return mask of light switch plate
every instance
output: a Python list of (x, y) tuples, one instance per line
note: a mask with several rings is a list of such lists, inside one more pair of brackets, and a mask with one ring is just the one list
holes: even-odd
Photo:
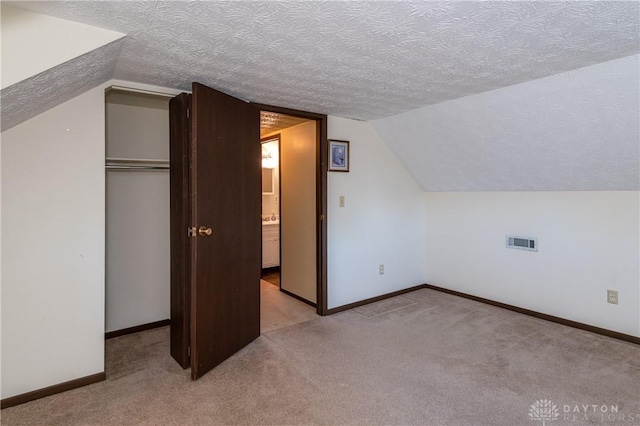
[(345, 196), (341, 195), (343, 196), (339, 196), (339, 207), (345, 207)]

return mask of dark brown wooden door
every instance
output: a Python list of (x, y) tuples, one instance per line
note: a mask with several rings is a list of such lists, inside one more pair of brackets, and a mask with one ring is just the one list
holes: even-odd
[(191, 201), (189, 188), (190, 178), (191, 124), (189, 118), (189, 111), (191, 107), (191, 95), (184, 93), (172, 99), (169, 104), (170, 116), (170, 218), (171, 228), (170, 234), (171, 256), (171, 304), (170, 350), (173, 358), (185, 369), (190, 366), (189, 352), (190, 338), (190, 299), (191, 239), (187, 235), (187, 228), (191, 226)]
[(196, 227), (196, 236), (191, 238), (191, 325), (191, 377), (196, 380), (259, 336), (260, 326), (261, 214), (261, 156), (259, 136), (259, 111), (255, 106), (194, 82), (191, 100), (191, 139), (190, 198), (192, 226)]

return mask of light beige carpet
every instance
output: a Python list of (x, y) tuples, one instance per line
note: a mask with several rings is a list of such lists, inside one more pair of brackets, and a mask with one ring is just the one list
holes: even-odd
[[(547, 418), (546, 425), (611, 424), (640, 424), (640, 346), (540, 320), (431, 290), (425, 289), (328, 317), (318, 318), (268, 332), (195, 383), (188, 376), (169, 356), (168, 327), (107, 341), (107, 381), (1, 411), (3, 424), (57, 424), (61, 425), (116, 424), (177, 425), (234, 424), (309, 424), (542, 425), (542, 420), (530, 420), (531, 406), (541, 400), (550, 400), (557, 409), (557, 420)], [(600, 413), (605, 406), (609, 413)]]

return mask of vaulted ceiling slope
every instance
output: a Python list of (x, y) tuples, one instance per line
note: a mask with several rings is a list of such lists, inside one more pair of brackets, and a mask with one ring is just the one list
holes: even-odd
[(640, 55), (619, 59), (520, 84), (428, 106), (393, 116), (371, 121), (372, 125), (399, 158), (425, 191), (557, 191), (640, 190)]
[(1, 131), (7, 130), (28, 119), (48, 110), (89, 90), (107, 81), (111, 78), (121, 46), (123, 40), (118, 40), (77, 57), (12, 85), (1, 91)]
[(22, 8), (127, 34), (113, 74), (114, 78), (188, 90), (192, 81), (198, 81), (247, 100), (345, 117), (369, 120), (390, 115), (631, 55), (639, 51), (639, 2), (590, 1), (586, 2), (487, 2), (483, 1), (447, 2), (377, 2), (363, 1), (329, 2), (312, 1), (256, 2), (235, 1), (225, 2), (116, 1), (94, 2), (47, 1), (43, 2), (9, 2)]
[(1, 110), (1, 130), (3, 131), (80, 94), (108, 80), (112, 76), (124, 34), (27, 11), (1, 3), (1, 30), (2, 39), (1, 84), (0, 98)]

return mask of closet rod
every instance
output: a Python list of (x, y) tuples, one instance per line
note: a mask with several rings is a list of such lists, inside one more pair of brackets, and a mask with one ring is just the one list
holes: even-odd
[(170, 170), (170, 164), (169, 160), (145, 159), (108, 158), (107, 158), (106, 159), (105, 169), (109, 170), (128, 171), (164, 170)]
[(152, 159), (130, 158), (124, 158), (106, 157), (105, 161), (107, 165), (132, 164), (144, 164), (142, 165), (151, 164), (168, 165), (170, 162), (170, 160), (158, 159)]
[(167, 166), (159, 165), (105, 165), (106, 170), (123, 171), (143, 171), (152, 170), (169, 171), (171, 166), (165, 165)]

